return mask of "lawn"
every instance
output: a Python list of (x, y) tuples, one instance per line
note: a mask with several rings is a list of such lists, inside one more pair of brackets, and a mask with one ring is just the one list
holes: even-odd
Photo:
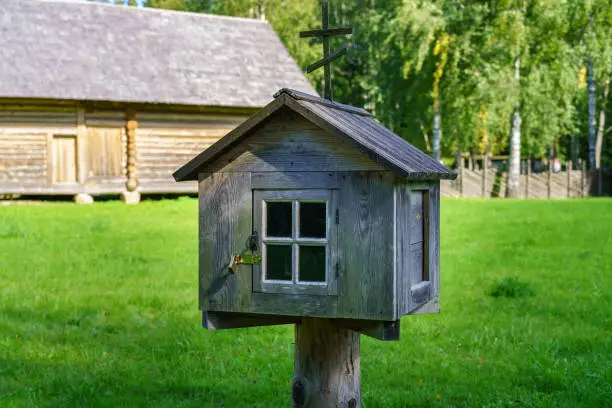
[[(197, 306), (197, 200), (187, 198), (146, 202), (134, 207), (111, 201), (82, 207), (68, 204), (0, 207), (0, 407), (289, 407), (293, 356), (293, 328), (284, 326), (211, 332), (202, 329)], [(562, 201), (458, 200), (442, 200), (441, 250), (442, 282), (440, 315), (403, 317), (401, 341), (382, 342), (362, 336), (363, 407), (612, 407), (612, 199), (595, 199)], [(517, 298), (489, 295), (496, 280), (513, 276), (532, 293)]]

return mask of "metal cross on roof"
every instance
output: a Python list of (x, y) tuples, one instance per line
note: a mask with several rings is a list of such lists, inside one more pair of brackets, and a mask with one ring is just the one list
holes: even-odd
[(352, 34), (352, 28), (329, 28), (329, 9), (327, 1), (321, 1), (322, 11), (322, 30), (300, 31), (300, 37), (321, 37), (323, 41), (324, 58), (314, 63), (307, 67), (307, 74), (323, 66), (324, 68), (324, 82), (323, 97), (332, 100), (333, 96), (331, 80), (331, 62), (343, 55), (347, 51), (348, 47), (346, 46), (330, 55), (329, 37)]

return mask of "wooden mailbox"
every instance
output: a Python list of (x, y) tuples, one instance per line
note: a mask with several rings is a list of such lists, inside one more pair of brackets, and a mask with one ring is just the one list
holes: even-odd
[(387, 340), (398, 339), (399, 318), (407, 314), (438, 311), (439, 279), (439, 179), (455, 178), (454, 173), (377, 122), (365, 110), (283, 88), (272, 102), (177, 171), (174, 176), (177, 181), (199, 180), (199, 303), (205, 328), (217, 329), (276, 324), (302, 323), (309, 318), (333, 319), (333, 325)]

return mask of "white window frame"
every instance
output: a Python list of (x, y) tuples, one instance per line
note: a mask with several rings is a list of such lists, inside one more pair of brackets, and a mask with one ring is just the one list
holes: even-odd
[[(257, 232), (262, 259), (261, 265), (254, 265), (253, 272), (253, 292), (325, 295), (337, 295), (337, 227), (336, 223), (337, 205), (336, 191), (319, 189), (301, 189), (299, 190), (254, 190), (254, 228)], [(301, 202), (326, 202), (326, 238), (299, 237), (299, 208)], [(326, 257), (325, 282), (299, 281), (299, 247), (309, 245), (325, 247)], [(292, 281), (266, 279), (267, 255), (267, 244), (291, 245), (292, 251)], [(292, 206), (292, 230), (291, 237), (270, 237), (266, 235), (267, 207), (266, 202), (282, 202), (290, 201)]]

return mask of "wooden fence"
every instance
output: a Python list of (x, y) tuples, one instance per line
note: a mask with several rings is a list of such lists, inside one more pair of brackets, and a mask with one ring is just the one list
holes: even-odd
[[(608, 170), (590, 171), (578, 170), (555, 172), (550, 171), (537, 173), (521, 174), (520, 179), (520, 198), (567, 198), (591, 196), (612, 196), (612, 171)], [(483, 170), (460, 169), (456, 170), (458, 175), (457, 179), (452, 181), (444, 180), (441, 184), (441, 194), (445, 196), (486, 197), (505, 197), (507, 173), (491, 167), (483, 175)]]

